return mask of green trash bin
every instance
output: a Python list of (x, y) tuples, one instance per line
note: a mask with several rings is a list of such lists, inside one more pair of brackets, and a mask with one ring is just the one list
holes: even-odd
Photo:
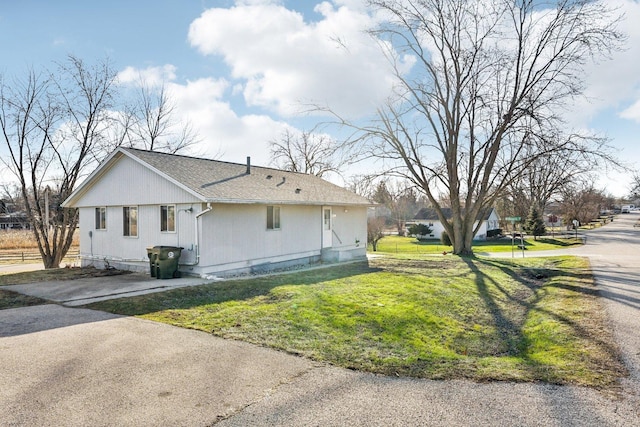
[(155, 248), (157, 247), (146, 247), (148, 259), (149, 257), (150, 273), (151, 277), (156, 277), (157, 264), (157, 258), (159, 253), (158, 249)]
[(159, 252), (156, 261), (156, 278), (161, 279), (170, 279), (178, 276), (178, 265), (182, 247), (166, 246), (155, 246), (154, 248)]

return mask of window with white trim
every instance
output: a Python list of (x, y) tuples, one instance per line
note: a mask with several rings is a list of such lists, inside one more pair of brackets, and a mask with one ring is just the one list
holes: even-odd
[(137, 213), (138, 208), (135, 206), (124, 206), (123, 209), (123, 235), (130, 237), (138, 237), (138, 226), (137, 222), (138, 218)]
[(267, 206), (267, 230), (280, 230), (280, 207), (276, 206)]
[(106, 230), (106, 207), (96, 207), (95, 210), (95, 229), (98, 230)]
[(160, 205), (160, 214), (161, 232), (176, 232), (176, 220), (175, 222), (176, 214), (176, 205)]

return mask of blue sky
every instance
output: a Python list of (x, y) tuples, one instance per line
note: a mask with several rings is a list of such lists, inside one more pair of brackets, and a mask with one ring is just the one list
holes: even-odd
[[(191, 122), (203, 138), (199, 153), (241, 163), (250, 154), (254, 164), (268, 165), (269, 161), (268, 143), (287, 129), (310, 129), (315, 119), (299, 117), (300, 105), (309, 102), (326, 102), (338, 111), (354, 116), (365, 115), (385, 96), (389, 87), (384, 63), (362, 31), (370, 22), (359, 0), (299, 0), (295, 1), (243, 0), (112, 0), (108, 1), (74, 0), (0, 0), (0, 38), (3, 42), (0, 60), (0, 72), (6, 76), (19, 75), (30, 67), (39, 68), (64, 59), (70, 53), (90, 62), (108, 57), (124, 82), (132, 82), (140, 76), (167, 82), (182, 115)], [(626, 50), (615, 55), (613, 60), (589, 67), (586, 74), (589, 103), (579, 102), (568, 116), (572, 125), (609, 136), (623, 159), (635, 168), (640, 168), (640, 43), (640, 2), (632, 0), (610, 0), (628, 15), (621, 27), (629, 36)], [(617, 196), (625, 195), (630, 180), (627, 173), (613, 173), (597, 182), (598, 186)]]

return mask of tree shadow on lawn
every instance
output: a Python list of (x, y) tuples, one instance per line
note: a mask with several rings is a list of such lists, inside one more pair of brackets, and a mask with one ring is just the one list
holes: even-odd
[[(343, 334), (345, 340), (351, 340), (349, 346), (340, 347), (338, 357), (329, 351), (322, 354), (318, 360), (330, 360), (329, 356), (338, 358), (341, 366), (367, 370), (370, 364), (365, 353), (369, 349), (381, 357), (400, 357), (395, 368), (391, 362), (372, 368), (374, 372), (434, 378), (454, 378), (467, 377), (479, 380), (497, 380), (544, 381), (558, 384), (581, 383), (566, 373), (572, 368), (560, 367), (532, 355), (530, 337), (524, 332), (528, 315), (540, 313), (571, 330), (592, 348), (597, 348), (597, 356), (587, 356), (602, 361), (594, 370), (598, 372), (606, 371), (607, 385), (626, 372), (615, 365), (617, 350), (608, 338), (608, 331), (593, 333), (591, 326), (538, 304), (547, 296), (549, 289), (554, 288), (595, 299), (598, 293), (589, 282), (590, 274), (582, 270), (571, 271), (549, 268), (526, 268), (506, 261), (450, 257), (425, 260), (383, 258), (379, 261), (364, 262), (262, 277), (233, 280), (92, 304), (87, 307), (127, 315), (142, 315), (163, 311), (179, 310), (220, 303), (249, 300), (256, 297), (279, 298), (272, 290), (281, 286), (309, 286), (342, 279), (362, 280), (357, 276), (380, 272), (417, 277), (430, 270), (429, 276), (438, 280), (424, 286), (446, 290), (447, 281), (464, 283), (451, 297), (456, 298), (456, 292), (463, 292), (460, 311), (456, 309), (457, 300), (451, 301), (452, 305), (440, 304), (443, 312), (431, 314), (467, 323), (467, 327), (450, 331), (435, 329), (453, 354), (440, 361), (428, 354), (409, 360), (420, 352), (410, 346), (389, 349), (379, 343), (380, 337), (390, 326), (402, 337), (416, 325), (415, 314), (410, 311), (395, 311), (364, 324), (355, 325), (355, 332)], [(359, 352), (354, 363), (348, 360), (350, 347)], [(354, 340), (372, 340), (372, 345), (354, 346)], [(342, 322), (346, 318), (339, 307), (334, 307), (337, 311), (336, 320)], [(505, 368), (483, 370), (486, 363), (494, 363)], [(470, 273), (477, 293), (467, 285)], [(286, 350), (298, 354), (307, 353), (294, 347)], [(597, 319), (593, 325), (604, 328), (607, 324)], [(555, 280), (563, 275), (572, 279), (564, 282)], [(376, 313), (389, 309), (374, 305)], [(319, 304), (326, 306), (334, 303), (320, 299)], [(336, 340), (335, 335), (329, 334), (329, 343)], [(357, 315), (357, 311), (346, 316), (350, 318)], [(403, 291), (399, 281), (397, 291)], [(588, 362), (589, 370), (594, 363)]]
[(577, 240), (572, 236), (568, 238), (561, 239), (541, 236), (536, 239), (533, 239), (537, 242), (542, 243), (546, 243), (555, 245), (560, 246), (576, 246), (582, 244), (582, 240)]
[(20, 293), (0, 288), (0, 310), (15, 308), (27, 307), (37, 305), (41, 305), (50, 303), (49, 301), (39, 298), (27, 295), (20, 294)]
[(324, 268), (285, 272), (271, 275), (256, 277), (239, 278), (190, 287), (181, 288), (158, 293), (154, 293), (132, 297), (102, 301), (87, 305), (86, 308), (107, 311), (112, 313), (135, 316), (147, 314), (170, 309), (189, 309), (203, 305), (246, 300), (261, 296), (268, 296), (273, 289), (282, 286), (302, 286), (315, 285), (324, 281), (336, 280), (381, 271), (380, 268), (370, 266), (369, 261), (363, 261), (340, 266), (330, 265)]
[[(470, 258), (462, 258), (474, 275), (479, 296), (492, 317), (504, 350), (499, 356), (510, 356), (520, 358), (535, 378), (544, 378), (545, 381), (562, 384), (566, 383), (561, 373), (555, 373), (556, 367), (531, 357), (530, 348), (532, 341), (524, 332), (525, 321), (535, 312), (571, 330), (573, 335), (591, 348), (597, 350), (597, 354), (589, 354), (598, 360), (591, 361), (591, 368), (608, 370), (618, 377), (627, 376), (628, 372), (624, 366), (619, 348), (617, 347), (609, 330), (602, 306), (596, 301), (589, 302), (589, 308), (597, 307), (597, 312), (585, 312), (582, 318), (573, 319), (565, 315), (539, 305), (551, 291), (560, 290), (566, 293), (559, 298), (572, 297), (593, 299), (601, 296), (593, 281), (593, 275), (588, 271), (571, 271), (548, 268), (535, 268), (517, 267), (504, 261)], [(517, 283), (523, 285), (511, 291), (483, 271), (489, 270), (481, 266), (497, 268)], [(505, 304), (501, 304), (490, 288), (494, 289), (507, 300), (511, 302), (508, 313)], [(562, 277), (571, 278), (567, 282), (553, 279)]]

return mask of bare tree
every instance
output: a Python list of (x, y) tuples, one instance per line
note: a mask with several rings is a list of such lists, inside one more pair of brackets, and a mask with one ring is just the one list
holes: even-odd
[(579, 221), (580, 224), (585, 224), (590, 222), (599, 217), (601, 211), (609, 206), (609, 201), (607, 196), (601, 191), (594, 188), (592, 184), (593, 180), (585, 179), (564, 187), (561, 194), (560, 203), (560, 209), (565, 225), (570, 225), (574, 219)]
[(129, 114), (123, 113), (122, 120), (122, 129), (130, 129), (128, 142), (122, 141), (127, 145), (152, 151), (158, 151), (170, 153), (183, 152), (191, 148), (199, 142), (198, 136), (190, 122), (182, 122), (177, 119), (176, 104), (170, 96), (164, 83), (158, 86), (149, 85), (141, 79), (137, 99)]
[(412, 219), (418, 210), (417, 198), (414, 189), (406, 182), (395, 182), (387, 180), (381, 180), (378, 184), (372, 198), (373, 201), (382, 205), (388, 210), (391, 220), (396, 227), (399, 236), (405, 236), (405, 227), (406, 221)]
[[(407, 178), (427, 196), (452, 240), (454, 254), (472, 254), (472, 239), (481, 223), (478, 219), (508, 187), (542, 156), (578, 152), (595, 159), (604, 154), (605, 140), (585, 135), (565, 135), (556, 111), (582, 92), (582, 68), (586, 61), (617, 49), (623, 38), (616, 30), (617, 16), (602, 1), (564, 0), (546, 4), (548, 8), (533, 0), (470, 1), (466, 0), (369, 0), (386, 20), (371, 34), (377, 37), (395, 70), (397, 84), (394, 97), (378, 110), (376, 119), (364, 126), (352, 123), (338, 116), (339, 122), (356, 130), (352, 145), (390, 163), (389, 173)], [(446, 222), (440, 201), (440, 194), (445, 194), (452, 211), (452, 222)], [(405, 72), (408, 57), (416, 62), (409, 72)]]
[(24, 210), (22, 200), (21, 191), (19, 186), (14, 183), (5, 182), (0, 185), (0, 198), (3, 203), (3, 208), (0, 213), (12, 213), (22, 211)]
[(59, 64), (55, 73), (44, 75), (31, 71), (22, 79), (17, 79), (10, 85), (3, 79), (0, 83), (0, 126), (2, 130), (2, 139), (10, 154), (2, 160), (17, 179), (24, 204), (45, 268), (57, 268), (70, 247), (78, 221), (77, 211), (73, 209), (62, 209), (59, 204), (69, 196), (80, 179), (86, 175), (87, 168), (95, 166), (95, 162), (103, 159), (110, 145), (104, 136), (110, 120), (108, 112), (112, 106), (112, 97), (115, 74), (106, 60), (92, 67), (88, 66), (81, 60), (70, 55), (66, 62)]
[(274, 140), (270, 142), (271, 148), (271, 158), (273, 163), (281, 169), (296, 172), (315, 175), (321, 177), (327, 173), (332, 172), (340, 174), (340, 169), (344, 166), (345, 161), (337, 157), (337, 149), (335, 141), (331, 139), (328, 135), (308, 132), (295, 133), (287, 128), (282, 134), (279, 140)]
[(372, 250), (377, 252), (377, 248), (378, 242), (385, 236), (384, 232), (385, 222), (384, 218), (380, 217), (376, 217), (374, 218), (369, 218), (367, 222), (367, 236), (368, 244), (372, 244)]
[(635, 200), (640, 199), (640, 172), (635, 172), (633, 175), (632, 182), (629, 189), (629, 199), (631, 200)]
[(526, 217), (532, 206), (534, 206), (543, 215), (550, 201), (559, 196), (563, 188), (576, 182), (593, 170), (595, 165), (591, 156), (583, 156), (581, 152), (564, 151), (535, 156), (527, 169), (508, 184), (505, 195), (510, 201), (512, 205), (509, 214), (515, 216)]
[(375, 190), (375, 183), (376, 177), (369, 175), (352, 175), (347, 178), (346, 188), (355, 193), (362, 196), (372, 200)]

